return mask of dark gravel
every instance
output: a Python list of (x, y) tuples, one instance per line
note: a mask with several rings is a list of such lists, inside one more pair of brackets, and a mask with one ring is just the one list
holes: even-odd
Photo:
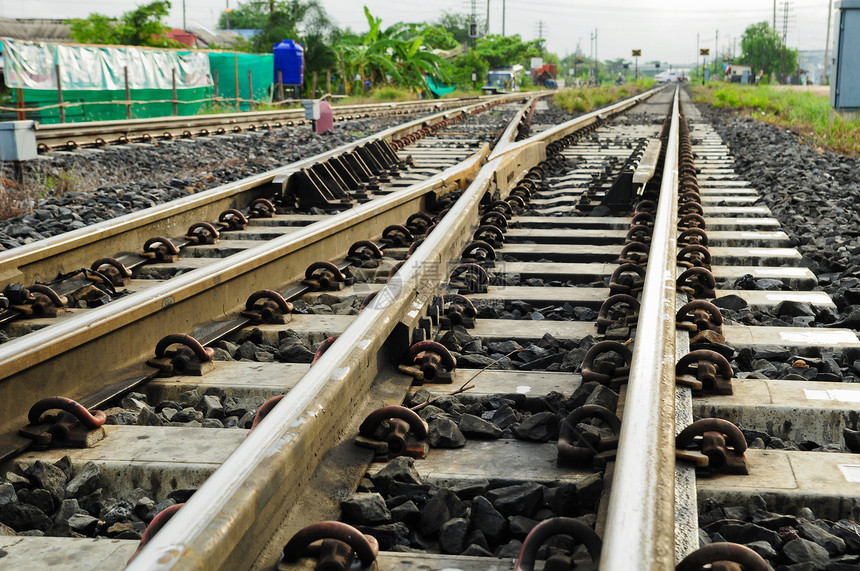
[(69, 457), (64, 457), (52, 465), (38, 461), (22, 472), (7, 472), (0, 482), (0, 535), (72, 537), (102, 537), (139, 540), (148, 523), (161, 511), (175, 504), (185, 502), (195, 490), (173, 490), (162, 501), (156, 502), (152, 490), (136, 488), (120, 499), (108, 497), (103, 489), (104, 477), (95, 463), (88, 462), (74, 470)]
[[(337, 122), (332, 132), (317, 136), (306, 126), (157, 143), (106, 147), (102, 152), (87, 150), (71, 153), (52, 153), (35, 162), (33, 170), (27, 173), (24, 188), (39, 189), (30, 193), (34, 213), (7, 219), (0, 226), (0, 251), (107, 220), (273, 169), (326, 151), (408, 120), (404, 115)], [(10, 172), (4, 172), (5, 184), (12, 178)]]

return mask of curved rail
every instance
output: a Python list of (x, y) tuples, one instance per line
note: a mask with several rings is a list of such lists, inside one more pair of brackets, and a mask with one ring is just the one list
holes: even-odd
[[(189, 131), (194, 137), (215, 134), (220, 127), (226, 131), (266, 128), (276, 126), (280, 123), (301, 125), (306, 123), (304, 110), (300, 108), (283, 110), (155, 118), (42, 125), (37, 123), (36, 130), (37, 145), (42, 149), (95, 146), (188, 136)], [(419, 112), (434, 113), (476, 103), (484, 103), (498, 100), (499, 96), (483, 96), (471, 98), (457, 98), (429, 101), (424, 100), (373, 104), (341, 105), (333, 106), (334, 117), (338, 120)]]

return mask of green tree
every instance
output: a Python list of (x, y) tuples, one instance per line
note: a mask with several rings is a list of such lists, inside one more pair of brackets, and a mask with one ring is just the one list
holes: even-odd
[(761, 22), (747, 27), (743, 34), (741, 41), (742, 55), (738, 63), (750, 66), (756, 74), (761, 70), (766, 74), (774, 73), (781, 74), (790, 74), (795, 72), (797, 68), (798, 53), (797, 49), (790, 49), (784, 46), (778, 33), (765, 22)]
[(491, 35), (477, 40), (476, 50), (479, 56), (486, 60), (490, 68), (506, 67), (518, 64), (528, 67), (530, 57), (539, 57), (539, 39), (528, 42), (523, 42), (520, 36), (516, 34), (511, 36)]
[(448, 32), (459, 45), (470, 42), (469, 31), (469, 24), (471, 21), (471, 16), (466, 14), (451, 13), (445, 12), (435, 23)]
[(259, 2), (249, 2), (240, 4), (235, 8), (228, 15), (225, 11), (220, 14), (217, 27), (220, 29), (260, 29), (264, 27), (268, 19), (269, 11), (267, 3)]
[(73, 40), (81, 43), (102, 44), (112, 44), (159, 47), (182, 47), (182, 45), (166, 37), (169, 27), (163, 21), (168, 16), (172, 3), (168, 0), (157, 0), (123, 14), (118, 21), (98, 13), (93, 13), (85, 19), (74, 19), (69, 21)]
[(479, 56), (476, 50), (470, 49), (467, 53), (456, 57), (452, 63), (452, 80), (457, 86), (466, 89), (470, 89), (474, 86), (471, 77), (472, 72), (476, 73), (477, 79), (477, 86), (483, 85), (487, 80), (486, 76), (489, 66), (486, 60)]

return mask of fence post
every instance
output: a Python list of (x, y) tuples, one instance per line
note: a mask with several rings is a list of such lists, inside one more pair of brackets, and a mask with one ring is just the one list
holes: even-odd
[(277, 74), (278, 86), (278, 93), (279, 101), (284, 101), (284, 91), (283, 84), (282, 71), (278, 70)]
[(17, 88), (16, 95), (18, 106), (17, 116), (18, 120), (26, 120), (26, 116), (24, 96), (23, 88)]
[(124, 75), (126, 108), (126, 118), (131, 120), (131, 106), (130, 87), (128, 73), (128, 66), (124, 66)]
[(252, 71), (250, 68), (248, 71), (248, 76), (249, 98), (250, 101), (249, 106), (249, 111), (253, 111), (253, 107), (254, 95), (253, 90)]
[(174, 67), (172, 70), (172, 97), (173, 115), (176, 116), (178, 115), (177, 100), (176, 74), (176, 69)]
[(331, 70), (326, 70), (326, 92), (327, 94), (331, 94)]
[(215, 69), (213, 78), (214, 90), (214, 103), (217, 104), (219, 96), (219, 71)]
[(59, 106), (59, 112), (60, 122), (63, 123), (65, 122), (65, 109), (63, 104), (62, 83), (60, 73), (60, 65), (56, 63), (55, 68), (57, 83), (57, 98)]
[(238, 53), (234, 53), (234, 65), (235, 87), (235, 103), (236, 111), (239, 112), (240, 110), (239, 81), (238, 74)]
[(317, 84), (318, 76), (318, 72), (314, 70), (313, 74), (312, 79), (311, 100), (312, 99), (316, 98)]

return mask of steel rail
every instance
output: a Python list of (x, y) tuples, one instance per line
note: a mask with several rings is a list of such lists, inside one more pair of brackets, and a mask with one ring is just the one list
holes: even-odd
[(429, 193), (445, 193), (462, 186), (477, 173), (489, 148), (485, 146), (467, 160), (420, 183), (312, 224), (296, 231), (141, 291), (0, 345), (0, 430), (7, 431), (19, 425), (26, 412), (20, 404), (34, 402), (48, 394), (62, 394), (77, 399), (99, 390), (104, 383), (107, 372), (143, 362), (163, 335), (180, 330), (190, 330), (198, 323), (220, 319), (241, 309), (251, 292), (303, 279), (305, 269), (313, 262), (343, 255), (355, 240), (379, 235), (387, 225), (402, 223), (411, 213), (425, 209)]
[(674, 568), (675, 437), (675, 330), (679, 119), (679, 88), (675, 87), (671, 123), (658, 204), (643, 291), (617, 455), (612, 481), (600, 568), (604, 570), (653, 570)]
[[(243, 208), (262, 194), (264, 188), (280, 175), (294, 173), (377, 140), (392, 141), (423, 126), (462, 113), (468, 113), (486, 105), (485, 101), (416, 119), (297, 162), (148, 209), (126, 215), (77, 230), (55, 236), (0, 253), (0, 288), (12, 283), (29, 284), (37, 280), (50, 281), (58, 274), (73, 268), (88, 266), (95, 260), (109, 253), (139, 251), (142, 245), (140, 234), (142, 228), (147, 227), (148, 236), (183, 234), (192, 223), (205, 219), (216, 219), (220, 212), (228, 208)], [(524, 97), (520, 94), (504, 96), (503, 101), (514, 101)], [(258, 192), (248, 192), (258, 188)]]
[(446, 268), (472, 234), (464, 229), (477, 227), (480, 201), (488, 191), (497, 191), (504, 197), (525, 172), (546, 158), (546, 147), (551, 137), (559, 138), (594, 122), (598, 114), (594, 113), (567, 122), (559, 128), (516, 144), (516, 148), (488, 162), (438, 225), (370, 304), (346, 329), (323, 356), (251, 434), (132, 561), (129, 570), (206, 569), (237, 569), (250, 567), (273, 532), (308, 483), (325, 450), (342, 437), (339, 429), (369, 390), (377, 371), (384, 367), (384, 343), (397, 327), (408, 327), (417, 321), (441, 284), (427, 278), (427, 268)]
[[(301, 126), (306, 122), (303, 108), (282, 110), (155, 118), (56, 124), (37, 124), (36, 129), (37, 144), (52, 149), (66, 147), (71, 140), (78, 146), (99, 146), (121, 142), (119, 138), (124, 136), (126, 143), (140, 140), (165, 138), (166, 133), (178, 138), (191, 128), (197, 131), (191, 135), (199, 136), (204, 129), (211, 135), (219, 128), (225, 128), (228, 132), (234, 128), (245, 129), (289, 121)], [(416, 101), (332, 106), (335, 119), (348, 119), (424, 111), (437, 112), (462, 106), (466, 103), (484, 103), (496, 100), (500, 96), (484, 96), (472, 98), (461, 98), (430, 101)]]

